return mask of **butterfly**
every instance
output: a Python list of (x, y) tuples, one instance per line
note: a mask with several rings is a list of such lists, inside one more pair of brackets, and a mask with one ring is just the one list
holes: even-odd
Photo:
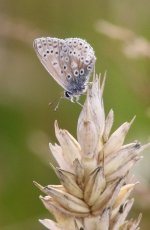
[(74, 98), (78, 102), (79, 97), (87, 91), (88, 84), (90, 76), (94, 68), (96, 59), (94, 51), (92, 47), (85, 40), (78, 38), (71, 38), (61, 39), (49, 37), (43, 37), (41, 38), (36, 38), (33, 43), (33, 46), (39, 59), (48, 72), (55, 80), (59, 85), (63, 87), (64, 91), (64, 97), (74, 102)]

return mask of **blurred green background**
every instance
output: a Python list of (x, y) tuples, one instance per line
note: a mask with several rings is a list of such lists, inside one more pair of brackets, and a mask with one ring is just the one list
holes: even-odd
[[(122, 45), (120, 41), (111, 39), (96, 31), (95, 24), (102, 19), (128, 29), (150, 41), (150, 29), (149, 25), (150, 19), (150, 0), (144, 0), (121, 1), (117, 0), (109, 1), (101, 0), (78, 0), (74, 1), (70, 0), (0, 0), (0, 230), (18, 230), (33, 229), (40, 230), (45, 229), (38, 221), (39, 218), (50, 218), (48, 211), (43, 206), (38, 198), (40, 192), (34, 186), (32, 182), (34, 180), (44, 185), (49, 184), (58, 183), (55, 175), (49, 166), (50, 156), (48, 145), (49, 140), (53, 143), (56, 141), (54, 133), (54, 119), (58, 120), (60, 127), (67, 129), (76, 137), (76, 124), (81, 107), (66, 100), (61, 101), (59, 109), (55, 112), (48, 105), (51, 101), (58, 97), (62, 90), (52, 78), (48, 74), (40, 63), (32, 47), (33, 38), (47, 36), (63, 38), (70, 37), (79, 37), (87, 40), (95, 49), (97, 58), (96, 71), (103, 74), (107, 70), (107, 78), (104, 96), (106, 114), (113, 107), (115, 114), (115, 123), (113, 129), (117, 128), (120, 124), (127, 120), (131, 120), (136, 113), (137, 117), (129, 134), (126, 142), (137, 139), (144, 143), (150, 141), (150, 57), (139, 56), (131, 59), (122, 52)], [(134, 218), (139, 212), (143, 212), (143, 220), (141, 224), (141, 229), (149, 229), (150, 225), (150, 189), (149, 185), (150, 177), (150, 169), (149, 165), (150, 157), (147, 150), (144, 154), (144, 158), (137, 166), (135, 170), (138, 179), (141, 181), (140, 188), (135, 194), (136, 199), (132, 215)], [(84, 95), (80, 101), (84, 102)]]

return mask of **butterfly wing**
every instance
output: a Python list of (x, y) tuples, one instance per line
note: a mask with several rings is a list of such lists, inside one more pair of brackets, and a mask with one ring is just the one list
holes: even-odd
[(60, 51), (62, 48), (63, 43), (64, 45), (64, 40), (62, 39), (52, 38), (48, 37), (46, 38), (38, 38), (34, 40), (33, 45), (33, 46), (40, 61), (46, 69), (50, 75), (54, 78), (56, 82), (66, 90), (67, 90), (67, 82), (65, 82), (65, 78), (64, 73), (63, 73), (61, 68), (59, 58), (60, 60)]
[(96, 59), (95, 54), (93, 49), (85, 40), (78, 38), (67, 38), (69, 39), (65, 39), (67, 47), (68, 47), (68, 55), (70, 59), (70, 65), (68, 66), (69, 72), (71, 72), (72, 79), (71, 77), (70, 82), (69, 86), (68, 84), (69, 89), (70, 93), (71, 91), (73, 95), (79, 95), (83, 93), (85, 88), (86, 82), (88, 82), (91, 72), (93, 71)]

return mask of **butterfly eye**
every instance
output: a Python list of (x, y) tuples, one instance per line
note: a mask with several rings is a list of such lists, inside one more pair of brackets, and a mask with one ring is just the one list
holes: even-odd
[(80, 71), (80, 75), (83, 75), (84, 73), (84, 69), (81, 69)]
[(70, 98), (72, 94), (68, 91), (65, 91), (64, 94), (65, 97), (69, 99)]
[(75, 77), (79, 76), (79, 71), (77, 70), (74, 71), (74, 76), (77, 76)]

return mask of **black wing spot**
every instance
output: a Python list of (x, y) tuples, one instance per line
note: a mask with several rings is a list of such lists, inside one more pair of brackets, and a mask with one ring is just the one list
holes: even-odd
[(85, 61), (85, 64), (89, 64), (90, 62), (87, 58)]
[(68, 68), (66, 67), (68, 66), (64, 65), (63, 68), (65, 70)]
[(75, 69), (74, 74), (76, 77), (79, 76), (79, 72), (80, 71), (76, 70)]
[(69, 74), (67, 76), (68, 79), (71, 79), (72, 76)]
[(92, 66), (90, 65), (88, 65), (87, 68), (87, 70), (92, 70)]
[(80, 71), (80, 75), (83, 75), (84, 73), (84, 69), (81, 69)]
[(65, 61), (68, 62), (69, 62), (69, 57), (65, 57)]

